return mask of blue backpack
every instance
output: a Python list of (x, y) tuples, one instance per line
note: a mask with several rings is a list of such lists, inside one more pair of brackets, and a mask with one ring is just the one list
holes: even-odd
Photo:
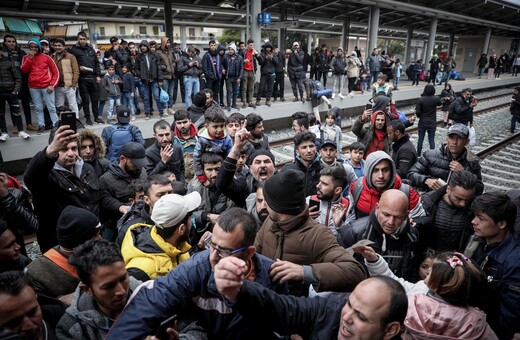
[(121, 125), (117, 124), (111, 125), (112, 131), (109, 140), (108, 153), (107, 158), (112, 162), (118, 159), (120, 155), (120, 151), (123, 146), (134, 140), (133, 136), (130, 130), (131, 126), (130, 124)]

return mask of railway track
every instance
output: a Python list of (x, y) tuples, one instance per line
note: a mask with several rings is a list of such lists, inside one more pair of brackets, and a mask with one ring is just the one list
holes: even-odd
[[(280, 169), (287, 164), (292, 162), (293, 138), (283, 138), (270, 142), (271, 150), (276, 158), (282, 158), (283, 160), (276, 162), (276, 168)], [(484, 107), (474, 112), (474, 116), (476, 117), (507, 108), (511, 104), (509, 102), (487, 106), (486, 104), (495, 100), (510, 98), (510, 94), (506, 94), (504, 95), (496, 95), (487, 97), (480, 100), (479, 105)], [(352, 132), (352, 124), (348, 124), (342, 127), (343, 139), (343, 146), (341, 152), (344, 153), (348, 152), (349, 145), (357, 139)], [(406, 132), (412, 136), (416, 137), (419, 128), (415, 125), (408, 128)], [(437, 111), (437, 126), (439, 127), (443, 125), (443, 120), (442, 111)], [(413, 115), (413, 113), (407, 113), (406, 116), (409, 117)]]
[(479, 146), (476, 146), (471, 150), (481, 159), (480, 164), (482, 168), (482, 176), (486, 191), (506, 191), (512, 189), (520, 189), (520, 131), (510, 136), (503, 134), (498, 135), (487, 141), (481, 142)]

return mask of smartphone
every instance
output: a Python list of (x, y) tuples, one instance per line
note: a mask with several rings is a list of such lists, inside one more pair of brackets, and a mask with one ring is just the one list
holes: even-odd
[(167, 328), (174, 327), (175, 321), (177, 320), (177, 316), (176, 314), (161, 322), (161, 323), (155, 335), (158, 339), (164, 340), (169, 338), (169, 336), (167, 332)]
[(61, 125), (69, 125), (71, 129), (75, 132), (77, 132), (76, 117), (75, 113), (73, 112), (69, 111), (67, 112), (62, 112), (61, 115)]
[(318, 208), (314, 211), (319, 211), (320, 209), (320, 201), (318, 200), (309, 199), (309, 208), (314, 207), (312, 206), (316, 206)]
[(369, 103), (367, 105), (366, 103), (365, 110), (367, 110), (372, 109), (373, 105)]

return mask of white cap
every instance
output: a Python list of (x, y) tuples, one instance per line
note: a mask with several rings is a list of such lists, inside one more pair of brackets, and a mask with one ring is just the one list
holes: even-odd
[(236, 51), (237, 50), (236, 45), (235, 43), (231, 43), (228, 47), (228, 49), (232, 49)]
[(154, 205), (152, 212), (151, 218), (158, 228), (163, 228), (161, 229), (172, 227), (177, 225), (191, 212), (197, 209), (200, 205), (201, 201), (201, 195), (197, 192), (193, 192), (184, 196), (176, 194), (168, 194), (161, 197)]
[(299, 43), (297, 42), (293, 42), (293, 43), (292, 47), (299, 46)]

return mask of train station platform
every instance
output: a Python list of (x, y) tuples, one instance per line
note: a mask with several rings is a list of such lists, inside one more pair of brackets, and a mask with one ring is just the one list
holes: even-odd
[[(1, 142), (0, 147), (6, 166), (6, 170), (14, 173), (23, 171), (28, 161), (48, 144), (49, 131), (41, 135), (31, 134), (31, 138), (26, 140), (13, 136), (5, 142)], [(259, 114), (264, 118), (264, 124), (267, 131), (291, 127), (290, 115), (297, 111), (313, 112), (310, 102), (292, 102), (293, 96), (286, 97), (286, 101), (274, 103), (269, 107), (263, 104), (265, 100), (255, 109), (249, 108), (239, 110), (242, 114), (246, 115), (252, 112)], [(451, 80), (451, 84), (456, 93), (467, 87), (472, 89), (478, 98), (478, 92), (497, 88), (512, 87), (520, 85), (520, 77), (513, 77), (508, 74), (503, 74), (500, 80), (479, 79), (473, 75), (468, 75), (464, 81)], [(332, 105), (341, 108), (343, 116), (350, 117), (359, 115), (371, 97), (371, 93), (360, 94), (356, 91), (353, 97), (347, 96), (343, 99), (337, 97), (331, 101)], [(413, 104), (420, 96), (427, 82), (421, 82), (419, 86), (411, 86), (411, 81), (401, 79), (398, 91), (393, 91), (393, 98), (399, 106)], [(156, 113), (151, 120), (145, 120), (143, 115), (139, 116), (133, 124), (139, 126), (145, 139), (153, 138), (153, 125), (159, 119)], [(108, 125), (97, 124), (89, 127), (101, 134), (102, 129)], [(321, 104), (319, 108), (322, 121), (324, 113), (328, 110), (326, 104)], [(285, 90), (286, 94), (292, 91), (287, 78)], [(175, 104), (175, 110), (184, 108), (184, 104)], [(436, 86), (439, 95), (443, 88), (442, 84)], [(7, 114), (8, 130), (11, 131), (10, 118)], [(169, 123), (173, 122), (173, 116), (167, 116), (166, 119)], [(33, 121), (36, 121), (34, 116)]]

